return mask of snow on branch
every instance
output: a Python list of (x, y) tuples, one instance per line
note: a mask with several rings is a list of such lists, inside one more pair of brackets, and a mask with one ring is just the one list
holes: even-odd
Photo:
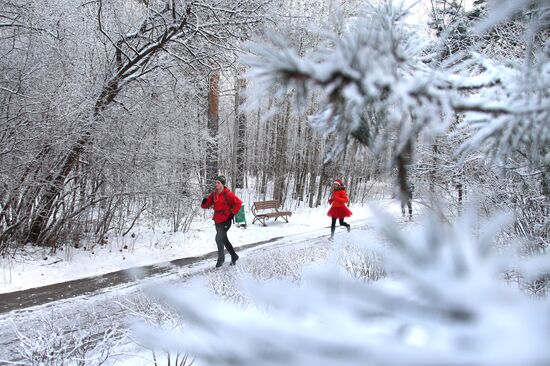
[(373, 283), (362, 281), (334, 264), (328, 264), (308, 272), (299, 284), (283, 280), (243, 280), (243, 293), (249, 301), (249, 306), (243, 309), (222, 301), (195, 285), (186, 292), (163, 290), (162, 295), (188, 324), (187, 330), (179, 335), (162, 333), (150, 327), (141, 327), (141, 336), (159, 344), (189, 351), (201, 364), (230, 365), (390, 365), (395, 366), (440, 365), (542, 365), (550, 362), (550, 335), (547, 330), (550, 323), (547, 300), (534, 301), (515, 287), (505, 285), (502, 274), (505, 269), (531, 269), (527, 274), (540, 276), (549, 273), (548, 258), (536, 258), (520, 263), (508, 255), (499, 256), (492, 250), (494, 236), (503, 223), (500, 219), (486, 225), (482, 233), (475, 235), (473, 215), (468, 215), (459, 223), (449, 226), (433, 218), (409, 232), (397, 231), (392, 220), (379, 213), (381, 230), (390, 241), (387, 247), (379, 248), (389, 279)]
[[(389, 1), (379, 6), (367, 6), (359, 16), (347, 20), (340, 33), (328, 33), (325, 45), (303, 56), (280, 35), (271, 33), (267, 42), (249, 44), (249, 54), (243, 56), (243, 61), (250, 69), (247, 75), (251, 82), (250, 98), (258, 104), (262, 97), (271, 95), (279, 97), (294, 91), (301, 106), (311, 102), (310, 94), (321, 94), (323, 99), (317, 113), (310, 118), (311, 126), (324, 133), (335, 133), (338, 139), (336, 155), (352, 137), (372, 148), (383, 145), (375, 142), (388, 141), (388, 131), (398, 131), (399, 141), (395, 146), (398, 154), (408, 142), (423, 134), (432, 136), (446, 132), (458, 113), (476, 115), (477, 124), (468, 124), (477, 134), (462, 148), (462, 152), (481, 148), (486, 140), (492, 140), (487, 145), (495, 156), (504, 156), (528, 141), (534, 152), (550, 143), (548, 128), (548, 108), (550, 101), (547, 91), (550, 84), (548, 55), (541, 55), (527, 76), (521, 67), (499, 64), (475, 52), (450, 66), (446, 63), (426, 63), (429, 53), (430, 40), (411, 31), (402, 21), (405, 10)], [(509, 138), (510, 134), (521, 130), (523, 134), (520, 138)]]
[(335, 131), (346, 140), (350, 134), (364, 144), (372, 147), (380, 132), (368, 117), (370, 111), (382, 113), (387, 120), (388, 126), (402, 126), (402, 122), (410, 119), (410, 113), (414, 108), (418, 123), (432, 122), (432, 115), (445, 115), (444, 111), (450, 111), (448, 102), (439, 95), (437, 85), (440, 77), (417, 60), (427, 44), (399, 23), (406, 11), (387, 4), (381, 7), (368, 7), (361, 16), (350, 20), (343, 28), (342, 34), (329, 34), (326, 47), (320, 49), (308, 56), (302, 57), (280, 36), (272, 35), (269, 43), (258, 43), (249, 45), (251, 54), (243, 57), (244, 63), (251, 68), (248, 76), (257, 86), (251, 94), (261, 96), (272, 93), (279, 96), (289, 91), (295, 91), (301, 104), (307, 103), (309, 93), (320, 90), (325, 98), (321, 109), (311, 120), (312, 126), (326, 133)]
[(477, 29), (480, 33), (488, 30), (498, 24), (505, 21), (519, 13), (527, 11), (528, 15), (536, 14), (541, 22), (538, 25), (542, 27), (550, 23), (550, 4), (544, 0), (493, 0), (489, 2), (490, 12), (490, 16), (478, 25)]

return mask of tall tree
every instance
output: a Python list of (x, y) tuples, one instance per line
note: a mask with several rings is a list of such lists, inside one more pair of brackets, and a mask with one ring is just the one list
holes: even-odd
[[(94, 125), (98, 123), (102, 113), (114, 100), (124, 86), (129, 83), (152, 71), (155, 67), (152, 63), (153, 58), (164, 49), (170, 41), (184, 37), (188, 18), (192, 11), (189, 6), (182, 12), (171, 9), (170, 5), (176, 5), (169, 2), (162, 5), (162, 10), (151, 12), (145, 19), (137, 32), (129, 33), (114, 41), (104, 29), (103, 22), (103, 0), (98, 1), (97, 19), (99, 28), (115, 49), (115, 60), (113, 73), (104, 84), (95, 102), (91, 117), (82, 128), (80, 135), (68, 150), (55, 165), (59, 167), (46, 177), (45, 187), (44, 191), (39, 198), (37, 212), (32, 219), (27, 240), (34, 243), (39, 242), (46, 225), (54, 210), (54, 204), (62, 190), (69, 174), (75, 167), (83, 151), (93, 138), (92, 131)], [(170, 26), (165, 25), (168, 20)]]
[(218, 173), (219, 169), (218, 163), (219, 159), (218, 131), (219, 129), (219, 90), (220, 72), (216, 70), (211, 72), (209, 76), (207, 119), (207, 126), (209, 137), (207, 142), (206, 159), (206, 181), (207, 187), (204, 188), (207, 190), (211, 188), (211, 184)]
[(236, 177), (234, 188), (244, 188), (244, 180), (246, 173), (245, 167), (246, 141), (245, 142), (247, 121), (245, 112), (241, 108), (245, 100), (244, 94), (246, 89), (246, 79), (240, 77), (236, 77), (235, 86), (236, 90), (235, 97), (235, 104), (236, 108), (235, 113), (235, 133), (234, 137), (235, 155), (235, 163), (234, 170)]
[(287, 151), (288, 133), (288, 125), (290, 118), (290, 102), (287, 98), (284, 103), (285, 109), (284, 113), (276, 117), (276, 138), (274, 156), (275, 178), (273, 196), (274, 199), (282, 203), (286, 197), (285, 186), (285, 181), (289, 175), (287, 170), (288, 150)]

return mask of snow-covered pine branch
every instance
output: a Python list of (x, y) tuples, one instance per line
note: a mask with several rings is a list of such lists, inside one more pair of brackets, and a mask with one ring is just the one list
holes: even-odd
[(185, 293), (166, 290), (161, 293), (188, 324), (187, 331), (179, 335), (164, 335), (151, 328), (141, 328), (141, 336), (159, 344), (189, 351), (202, 363), (220, 365), (390, 365), (394, 366), (433, 365), (542, 365), (550, 362), (550, 353), (546, 345), (550, 340), (547, 329), (549, 323), (548, 300), (535, 301), (513, 286), (508, 286), (502, 279), (503, 270), (512, 269), (538, 278), (550, 271), (547, 257), (520, 261), (510, 253), (496, 254), (492, 241), (504, 221), (497, 219), (485, 225), (482, 233), (474, 234), (474, 215), (465, 215), (461, 222), (450, 226), (433, 218), (409, 232), (396, 231), (394, 221), (380, 214), (379, 226), (389, 241), (389, 245), (378, 249), (391, 280), (368, 283), (330, 264), (311, 270), (297, 284), (284, 280), (257, 281), (248, 279), (242, 282), (243, 291), (250, 304), (245, 310), (223, 301), (195, 286)]
[[(400, 22), (406, 14), (406, 10), (387, 4), (380, 7), (367, 7), (360, 16), (349, 20), (343, 27), (342, 34), (330, 33), (325, 47), (309, 55), (302, 57), (279, 36), (273, 35), (270, 43), (250, 44), (250, 54), (242, 58), (251, 69), (247, 75), (257, 87), (250, 94), (255, 95), (274, 94), (278, 96), (292, 90), (297, 92), (299, 102), (307, 103), (309, 93), (320, 90), (324, 98), (322, 107), (311, 119), (312, 126), (326, 133), (337, 132), (344, 144), (351, 135), (364, 144), (372, 147), (385, 131), (382, 127), (396, 127), (401, 129), (403, 144), (417, 129), (405, 122), (410, 120), (411, 111), (416, 111), (415, 119), (421, 124), (427, 122), (432, 123), (433, 115), (448, 115), (451, 110), (448, 101), (437, 94), (439, 76), (418, 60), (427, 45), (425, 41), (417, 37)], [(369, 119), (370, 110), (380, 113), (384, 121)], [(437, 120), (436, 125), (442, 124)]]
[[(348, 20), (343, 26), (342, 34), (329, 33), (326, 46), (302, 57), (279, 35), (271, 35), (269, 42), (252, 43), (242, 61), (251, 68), (247, 75), (256, 86), (251, 93), (254, 97), (272, 95), (279, 97), (291, 91), (296, 92), (299, 103), (306, 104), (310, 93), (319, 91), (324, 97), (321, 107), (311, 119), (312, 126), (325, 133), (335, 132), (340, 138), (336, 154), (340, 152), (351, 137), (372, 148), (377, 147), (376, 140), (386, 140), (388, 131), (398, 129), (400, 138), (396, 149), (398, 153), (418, 135), (425, 134), (433, 136), (445, 132), (457, 113), (476, 112), (476, 124), (471, 126), (479, 132), (461, 150), (466, 151), (488, 146), (492, 153), (501, 157), (527, 143), (537, 155), (550, 141), (548, 126), (549, 97), (546, 92), (550, 84), (548, 55), (541, 54), (529, 75), (525, 75), (522, 67), (491, 66), (491, 61), (480, 55), (437, 65), (429, 65), (424, 62), (430, 41), (414, 33), (404, 25), (403, 20), (407, 13), (405, 8), (387, 2), (379, 6), (367, 6), (359, 16)], [(479, 89), (476, 94), (464, 95), (463, 89)], [(373, 110), (377, 113), (376, 119), (371, 117)]]

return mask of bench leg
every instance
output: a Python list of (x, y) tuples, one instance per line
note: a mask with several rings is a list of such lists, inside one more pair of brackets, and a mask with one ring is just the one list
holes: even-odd
[(289, 222), (287, 217), (286, 216), (282, 216), (282, 217), (286, 222), (287, 224)]
[(252, 224), (253, 224), (257, 221), (261, 223), (263, 226), (267, 226), (265, 222), (266, 219), (264, 217), (263, 219), (260, 217), (255, 217), (253, 220)]

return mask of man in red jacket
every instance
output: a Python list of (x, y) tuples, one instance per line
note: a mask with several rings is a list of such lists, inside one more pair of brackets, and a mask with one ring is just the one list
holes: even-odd
[(216, 235), (215, 239), (218, 247), (218, 259), (215, 267), (221, 267), (225, 260), (224, 246), (231, 255), (231, 261), (230, 265), (235, 265), (239, 258), (234, 249), (227, 236), (227, 232), (231, 226), (233, 217), (238, 213), (242, 205), (242, 201), (225, 186), (226, 180), (224, 176), (220, 175), (215, 178), (215, 191), (208, 196), (203, 198), (201, 206), (204, 210), (213, 206), (214, 212), (213, 219), (215, 223), (216, 231)]

